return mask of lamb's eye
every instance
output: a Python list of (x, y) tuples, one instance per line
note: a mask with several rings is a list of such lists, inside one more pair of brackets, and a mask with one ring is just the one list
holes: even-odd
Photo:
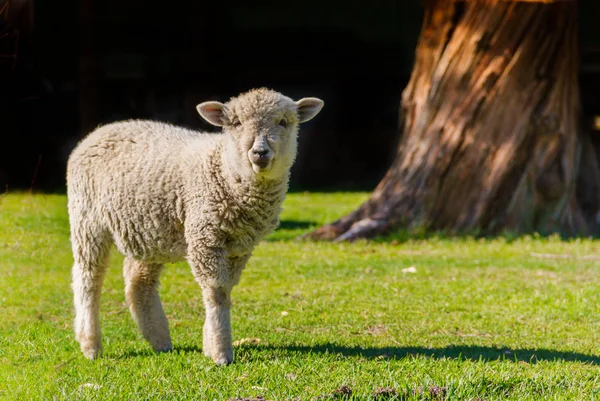
[(242, 125), (240, 120), (239, 119), (235, 119), (233, 120), (232, 120), (231, 124), (235, 127), (237, 128), (241, 126)]
[(287, 128), (288, 123), (286, 119), (285, 118), (281, 118), (278, 123), (278, 125), (285, 128), (286, 126)]

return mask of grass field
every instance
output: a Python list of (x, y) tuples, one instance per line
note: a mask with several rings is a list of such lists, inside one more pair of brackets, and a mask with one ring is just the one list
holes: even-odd
[(294, 194), (287, 198), (281, 228), (258, 247), (233, 295), (234, 305), (232, 315), (234, 340), (259, 338), (237, 346), (235, 364), (216, 368), (201, 352), (203, 310), (200, 291), (185, 263), (168, 266), (162, 278), (161, 294), (170, 323), (175, 352), (155, 355), (136, 329), (125, 305), (121, 272), (121, 256), (114, 252), (104, 288), (101, 311), (104, 357), (92, 362), (83, 358), (72, 332), (73, 311), (70, 287), (70, 250), (65, 196), (11, 194), (0, 197), (0, 399), (117, 400), (161, 399), (223, 400), (261, 396), (268, 400), (341, 398), (342, 386), (357, 400), (384, 399), (384, 388), (395, 388), (396, 399), (477, 400), (600, 400), (600, 245), (599, 241), (535, 237), (483, 239), (398, 234), (384, 240), (343, 244), (295, 241), (294, 237), (355, 208), (367, 195), (362, 193)]

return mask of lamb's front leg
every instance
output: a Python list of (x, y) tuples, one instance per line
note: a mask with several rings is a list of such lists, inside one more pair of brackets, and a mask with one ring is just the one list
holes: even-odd
[(200, 243), (196, 247), (192, 245), (188, 251), (188, 260), (196, 280), (202, 288), (206, 317), (203, 333), (203, 350), (205, 355), (209, 357), (218, 365), (233, 363), (233, 353), (230, 322), (231, 292), (234, 283), (231, 274), (232, 270), (224, 249), (217, 247), (207, 247)]
[(205, 355), (209, 357), (218, 365), (225, 365), (233, 362), (233, 354), (231, 330), (230, 315), (231, 299), (231, 288), (223, 287), (209, 287), (203, 288), (203, 296), (206, 314), (203, 332), (203, 348)]

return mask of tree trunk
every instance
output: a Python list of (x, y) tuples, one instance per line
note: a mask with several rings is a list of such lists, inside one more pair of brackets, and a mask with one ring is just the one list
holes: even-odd
[(309, 234), (311, 238), (345, 240), (374, 236), (398, 228), (419, 228), (460, 232), (493, 233), (503, 231), (579, 234), (595, 231), (600, 195), (600, 170), (590, 138), (579, 131), (580, 112), (578, 76), (577, 1), (564, 1), (548, 4), (512, 1), (481, 0), (475, 1), (427, 0), (425, 18), (416, 51), (416, 60), (410, 81), (402, 96), (403, 134), (394, 162), (368, 201), (354, 212)]

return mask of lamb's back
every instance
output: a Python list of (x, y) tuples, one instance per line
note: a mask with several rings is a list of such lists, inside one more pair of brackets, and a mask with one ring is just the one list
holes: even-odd
[(192, 142), (206, 142), (207, 147), (211, 146), (216, 135), (199, 132), (159, 122), (142, 120), (129, 120), (105, 125), (98, 128), (81, 141), (72, 153), (69, 159), (69, 171), (76, 167), (92, 166), (96, 168), (100, 165), (122, 163), (138, 169), (145, 166), (155, 169), (156, 165), (153, 161), (161, 161), (179, 153)]
[[(218, 135), (201, 133), (162, 123), (150, 121), (133, 120), (106, 125), (99, 128), (83, 140), (72, 153), (68, 165), (69, 213), (81, 214), (81, 209), (102, 222), (113, 238), (117, 247), (124, 254), (140, 259), (163, 261), (178, 260), (184, 256), (186, 245), (183, 230), (185, 215), (183, 195), (185, 182), (184, 175), (198, 173), (182, 171), (190, 163), (183, 163), (182, 158), (189, 157), (185, 150), (191, 146), (204, 150), (208, 154), (218, 143)], [(202, 157), (202, 152), (196, 157)]]

